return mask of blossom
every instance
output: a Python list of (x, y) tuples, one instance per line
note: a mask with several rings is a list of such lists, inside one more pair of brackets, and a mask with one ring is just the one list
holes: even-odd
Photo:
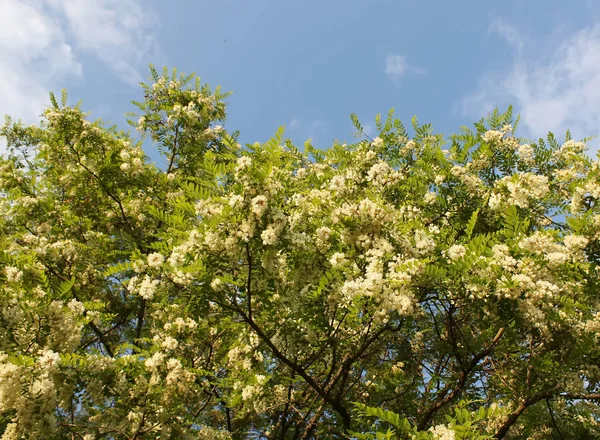
[(518, 147), (517, 151), (519, 156), (523, 161), (528, 162), (532, 162), (532, 161), (534, 157), (534, 150), (532, 146), (528, 144), (523, 144)]
[(147, 274), (142, 281), (139, 287), (139, 295), (146, 300), (150, 300), (155, 295), (156, 289), (160, 282), (159, 280), (152, 280)]
[(164, 256), (162, 254), (158, 253), (153, 253), (149, 255), (148, 255), (147, 259), (148, 263), (148, 266), (151, 267), (155, 268), (159, 267), (163, 264), (164, 260)]
[(5, 273), (8, 282), (18, 282), (22, 279), (23, 275), (23, 272), (16, 267), (12, 266), (6, 266), (5, 269)]
[(563, 240), (566, 247), (571, 251), (575, 251), (583, 249), (587, 246), (589, 240), (585, 237), (578, 235), (571, 234), (566, 236), (565, 236)]
[(268, 245), (272, 245), (276, 243), (279, 235), (280, 228), (277, 227), (277, 225), (269, 225), (261, 234), (261, 238), (263, 242), (263, 244)]
[(447, 251), (447, 256), (452, 260), (456, 260), (466, 255), (466, 248), (462, 245), (452, 245)]
[(335, 252), (331, 257), (329, 261), (332, 266), (335, 267), (339, 267), (344, 265), (348, 262), (344, 254), (344, 253), (339, 252)]
[(210, 286), (214, 291), (218, 291), (223, 290), (224, 284), (224, 283), (220, 278), (216, 277), (211, 281)]
[(244, 200), (244, 197), (240, 195), (234, 194), (229, 199), (228, 203), (233, 209), (242, 205)]
[(43, 352), (38, 361), (41, 367), (45, 369), (54, 369), (60, 364), (61, 360), (60, 355), (52, 350), (48, 349)]
[(455, 440), (455, 431), (450, 428), (444, 425), (436, 425), (435, 427), (431, 427), (429, 430), (432, 434), (434, 440)]
[(435, 247), (435, 242), (425, 231), (421, 230), (417, 230), (415, 233), (415, 247), (417, 251), (421, 254), (427, 254), (431, 252)]
[(159, 366), (163, 364), (165, 357), (166, 357), (164, 353), (160, 352), (155, 352), (152, 357), (148, 358), (144, 363), (147, 368), (151, 371), (156, 370)]
[[(512, 176), (507, 176), (496, 182), (496, 187), (506, 187), (509, 193), (509, 198), (508, 203), (516, 205), (523, 208), (527, 208), (532, 200), (536, 199), (538, 200), (542, 199), (549, 193), (548, 180), (546, 176), (529, 173), (523, 173)], [(490, 199), (490, 204), (492, 203)]]
[(496, 130), (489, 130), (481, 136), (485, 143), (486, 142), (491, 143), (495, 143), (500, 141), (504, 135), (504, 133), (500, 131)]
[(330, 228), (326, 226), (321, 226), (323, 227), (318, 228), (316, 232), (316, 244), (318, 249), (323, 250), (327, 250), (330, 244), (329, 239), (333, 232)]
[(258, 217), (261, 218), (267, 208), (267, 199), (264, 195), (260, 195), (255, 197), (254, 197), (251, 202), (251, 209), (254, 214)]
[(437, 196), (438, 195), (434, 192), (427, 192), (424, 197), (424, 200), (426, 204), (431, 204), (436, 201)]
[(69, 309), (71, 309), (74, 313), (79, 314), (83, 314), (85, 310), (84, 304), (76, 299), (71, 299), (67, 305)]
[(382, 138), (378, 137), (375, 137), (372, 142), (373, 147), (376, 148), (380, 148), (382, 147), (384, 143)]
[(237, 159), (236, 172), (239, 172), (249, 168), (252, 166), (252, 159), (247, 156), (243, 156)]
[(169, 336), (167, 337), (166, 337), (162, 343), (162, 347), (167, 349), (170, 350), (174, 350), (178, 347), (179, 343), (178, 342), (175, 338)]
[(333, 177), (332, 178), (329, 185), (329, 189), (333, 191), (341, 191), (345, 189), (345, 177), (340, 175), (337, 175)]

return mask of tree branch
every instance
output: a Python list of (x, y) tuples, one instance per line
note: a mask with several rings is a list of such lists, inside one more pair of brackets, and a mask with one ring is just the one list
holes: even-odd
[(488, 347), (475, 355), (465, 369), (462, 369), (459, 374), (458, 382), (452, 389), (450, 385), (447, 386), (439, 393), (437, 398), (433, 405), (425, 412), (417, 426), (418, 430), (421, 431), (425, 430), (439, 409), (451, 402), (456, 397), (461, 393), (471, 372), (472, 372), (480, 361), (491, 353), (491, 352), (499, 342), (505, 330), (504, 328), (500, 328), (496, 335)]

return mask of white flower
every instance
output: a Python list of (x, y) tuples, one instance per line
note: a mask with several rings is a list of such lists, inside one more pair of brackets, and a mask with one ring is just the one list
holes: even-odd
[(586, 237), (575, 235), (569, 235), (564, 237), (564, 243), (567, 248), (571, 251), (575, 251), (580, 250), (586, 247), (588, 243), (588, 239)]
[(137, 286), (138, 278), (137, 276), (133, 276), (129, 281), (129, 282), (127, 286), (127, 290), (131, 293), (133, 293), (135, 290)]
[(235, 194), (231, 196), (228, 203), (232, 208), (235, 208), (243, 204), (244, 199), (243, 196)]
[(178, 346), (178, 341), (172, 337), (168, 336), (169, 337), (166, 337), (162, 344), (162, 347), (167, 349), (170, 350), (175, 350)]
[(415, 248), (422, 254), (426, 254), (432, 251), (435, 247), (435, 241), (424, 231), (419, 230), (415, 232)]
[[(6, 425), (4, 432), (2, 436), (2, 440), (17, 440), (20, 438), (22, 438), (19, 432), (18, 425), (15, 423), (10, 423)], [(89, 439), (84, 438), (84, 440), (88, 440)]]
[(160, 282), (159, 280), (151, 280), (147, 274), (142, 281), (139, 287), (139, 295), (146, 300), (150, 300), (154, 296), (157, 287)]
[(149, 268), (150, 267), (152, 267), (156, 268), (161, 266), (164, 261), (164, 256), (159, 253), (153, 253), (149, 255), (148, 255), (147, 259)]
[(328, 241), (332, 233), (331, 229), (325, 226), (318, 228), (316, 232), (316, 244), (318, 249), (319, 247), (319, 250), (325, 250), (329, 247), (329, 243)]
[(247, 242), (254, 236), (255, 228), (255, 224), (253, 221), (249, 220), (244, 220), (240, 226), (240, 230), (235, 234), (243, 240)]
[(447, 256), (452, 260), (456, 260), (466, 255), (466, 248), (462, 245), (452, 245), (447, 251)]
[(151, 371), (156, 370), (164, 361), (165, 357), (164, 353), (160, 352), (156, 352), (152, 357), (147, 359), (144, 363), (147, 368)]
[(18, 282), (22, 279), (23, 275), (23, 272), (16, 267), (12, 266), (8, 266), (5, 268), (5, 272), (7, 279), (8, 282)]
[(379, 137), (377, 137), (373, 139), (372, 144), (374, 148), (378, 148), (382, 147), (384, 143), (382, 139)]
[(53, 369), (57, 367), (60, 363), (61, 359), (60, 360), (60, 355), (52, 350), (45, 350), (42, 355), (38, 360), (39, 364), (45, 369)]
[(264, 195), (260, 195), (255, 197), (254, 197), (251, 202), (251, 209), (254, 214), (258, 217), (261, 218), (264, 213), (267, 207), (267, 199)]
[(264, 245), (272, 245), (276, 243), (278, 238), (278, 228), (273, 226), (275, 225), (270, 225), (261, 233), (261, 237)]
[(548, 261), (551, 265), (556, 266), (561, 265), (570, 260), (569, 255), (563, 252), (551, 252), (545, 255), (545, 256)]
[(223, 281), (219, 278), (215, 278), (211, 281), (210, 286), (214, 291), (219, 291), (223, 289), (224, 285)]
[(243, 156), (237, 159), (236, 172), (239, 172), (246, 169), (251, 167), (252, 163), (252, 159), (247, 156)]
[(122, 150), (119, 155), (122, 160), (124, 161), (128, 161), (130, 159), (130, 155), (128, 151), (124, 150)]
[(69, 309), (71, 309), (74, 313), (79, 314), (83, 314), (85, 310), (83, 303), (75, 299), (72, 299), (67, 305)]
[(346, 264), (347, 261), (344, 254), (339, 252), (335, 252), (331, 257), (329, 261), (330, 263), (333, 267), (339, 267), (345, 264)]
[(496, 193), (492, 193), (490, 196), (489, 201), (489, 205), (492, 210), (497, 210), (495, 209), (501, 208), (500, 207), (502, 203), (502, 197), (500, 194)]
[(517, 151), (521, 159), (526, 162), (530, 162), (533, 160), (534, 156), (534, 150), (532, 146), (528, 144), (523, 144), (518, 147)]
[(504, 134), (503, 132), (496, 130), (490, 130), (485, 133), (484, 133), (482, 137), (483, 141), (489, 143), (493, 143), (497, 142), (501, 140)]
[(340, 191), (344, 189), (345, 187), (345, 177), (343, 176), (338, 175), (333, 177), (332, 178), (329, 185), (329, 189), (333, 191)]
[(431, 204), (436, 201), (437, 195), (435, 192), (427, 192), (424, 197), (424, 199), (425, 203), (430, 204)]
[(444, 425), (438, 425), (429, 429), (429, 430), (433, 435), (434, 440), (455, 440), (455, 432), (451, 429)]

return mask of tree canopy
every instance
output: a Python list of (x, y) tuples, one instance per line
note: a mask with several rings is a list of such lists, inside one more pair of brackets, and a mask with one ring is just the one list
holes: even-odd
[[(202, 84), (197, 76), (151, 70), (151, 83), (142, 85), (144, 96), (131, 123), (139, 136), (89, 119), (83, 109), (53, 97), (39, 124), (27, 126), (9, 119), (0, 132), (7, 142), (7, 153), (0, 161), (0, 431), (3, 439), (332, 439), (336, 438), (391, 439), (583, 439), (600, 437), (599, 305), (600, 163), (587, 155), (585, 140), (523, 139), (514, 136), (519, 119), (499, 111), (452, 136), (443, 136), (414, 118), (408, 130), (390, 111), (386, 118), (376, 117), (378, 136), (369, 139), (355, 115), (352, 119), (361, 137), (352, 144), (336, 142), (328, 149), (295, 146), (280, 127), (268, 142), (240, 146), (237, 133), (225, 130), (225, 93)], [(166, 158), (160, 168), (145, 156), (154, 147)]]

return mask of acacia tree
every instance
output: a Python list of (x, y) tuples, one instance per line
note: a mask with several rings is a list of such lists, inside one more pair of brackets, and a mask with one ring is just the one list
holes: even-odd
[[(514, 137), (513, 112), (497, 113), (446, 139), (413, 119), (411, 136), (391, 111), (385, 121), (377, 118), (378, 137), (318, 150), (306, 143), (302, 152), (279, 130), (271, 140), (242, 147), (224, 127), (226, 94), (212, 90), (193, 75), (162, 74), (151, 68), (152, 84), (143, 84), (144, 96), (135, 126), (141, 138), (89, 119), (80, 108), (52, 98), (40, 124), (27, 127), (9, 120), (2, 130), (9, 152), (0, 162), (0, 428), (3, 440), (22, 438), (92, 439), (193, 438), (416, 438), (420, 439), (501, 438), (595, 438), (600, 436), (598, 331), (600, 327), (597, 263), (600, 253), (600, 163), (585, 155), (585, 144), (569, 138), (559, 144), (552, 134), (534, 143)], [(167, 165), (159, 168), (144, 155), (142, 143), (163, 153)]]

